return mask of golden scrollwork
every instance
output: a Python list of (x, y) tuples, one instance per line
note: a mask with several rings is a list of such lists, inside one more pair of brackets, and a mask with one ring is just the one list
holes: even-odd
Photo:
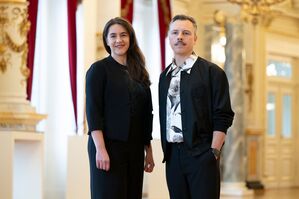
[[(23, 81), (26, 81), (30, 75), (30, 69), (27, 67), (26, 62), (27, 64), (28, 48), (28, 44), (26, 43), (25, 49), (22, 54), (22, 58), (21, 65), (20, 69), (21, 73), (25, 78)], [(22, 81), (21, 83), (23, 83)]]
[(22, 52), (26, 49), (27, 45), (27, 39), (25, 39), (25, 41), (21, 44), (16, 44), (6, 32), (5, 35), (4, 40), (6, 45), (13, 51), (18, 53)]
[[(3, 74), (7, 70), (8, 66), (12, 64), (10, 63), (11, 55), (9, 50), (15, 53), (21, 53), (21, 63), (20, 68), (21, 74), (25, 77), (25, 81), (29, 77), (30, 71), (27, 67), (28, 46), (27, 41), (27, 35), (29, 31), (30, 27), (30, 23), (28, 19), (28, 11), (27, 7), (23, 8), (19, 6), (16, 6), (10, 9), (8, 6), (0, 6), (0, 70)], [(21, 40), (23, 42), (16, 42), (15, 39)], [(14, 33), (18, 33), (16, 35), (12, 34), (12, 29)], [(29, 3), (24, 2), (27, 4)]]
[(14, 20), (14, 21), (18, 19), (20, 15), (21, 11), (21, 8), (17, 7), (16, 7), (12, 9), (12, 13), (13, 15), (12, 20)]
[(26, 37), (30, 29), (31, 24), (29, 20), (28, 19), (27, 8), (26, 11), (24, 14), (24, 16), (20, 24), (20, 29), (19, 27), (20, 33), (21, 36), (25, 36)]
[(24, 3), (27, 1), (25, 0), (0, 0), (1, 3)]
[(261, 21), (268, 15), (272, 15), (273, 10), (270, 8), (274, 5), (280, 4), (286, 0), (229, 0), (227, 1), (231, 3), (238, 4), (241, 8), (241, 15), (244, 21), (246, 22), (250, 22), (254, 25), (256, 25)]
[(5, 59), (4, 58), (0, 58), (0, 71), (3, 73), (5, 73), (7, 69), (7, 63)]
[(0, 52), (0, 71), (3, 73), (5, 73), (9, 64), (11, 55), (10, 53), (2, 54)]

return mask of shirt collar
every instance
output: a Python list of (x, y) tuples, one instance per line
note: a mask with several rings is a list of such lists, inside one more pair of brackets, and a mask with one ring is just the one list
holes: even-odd
[[(196, 61), (198, 57), (195, 53), (193, 53), (183, 62), (185, 63), (181, 66), (183, 71), (186, 71), (189, 75), (191, 70), (191, 69), (194, 64)], [(174, 70), (177, 66), (178, 67), (175, 62), (175, 61), (174, 57), (171, 65), (166, 74), (167, 76), (169, 72)]]

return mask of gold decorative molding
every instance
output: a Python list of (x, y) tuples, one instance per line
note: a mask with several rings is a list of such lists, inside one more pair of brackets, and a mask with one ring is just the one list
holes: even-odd
[(0, 3), (23, 3), (27, 2), (27, 0), (0, 0)]
[[(1, 51), (0, 54), (0, 71), (3, 73), (5, 73), (7, 69), (11, 55), (10, 53), (6, 53), (6, 54), (2, 56)], [(1, 50), (1, 45), (0, 48)]]
[(23, 14), (22, 12), (22, 20), (20, 24), (20, 28), (19, 29), (20, 35), (27, 38), (27, 35), (30, 29), (31, 24), (29, 20), (28, 19), (29, 15), (28, 14), (28, 9), (26, 8), (27, 9), (23, 9), (25, 10)]
[(13, 124), (17, 123), (28, 124), (35, 124), (44, 119), (47, 118), (47, 115), (39, 114), (35, 113), (17, 112), (0, 112), (0, 124)]
[[(10, 62), (13, 58), (11, 53), (21, 53), (20, 73), (26, 78), (20, 82), (22, 83), (25, 82), (28, 78), (30, 74), (30, 70), (27, 67), (27, 56), (28, 52), (27, 35), (29, 31), (30, 27), (30, 23), (28, 19), (28, 7), (27, 9), (28, 2), (24, 1), (17, 1), (23, 3), (23, 6), (5, 5), (0, 5), (0, 72), (5, 73), (9, 65), (13, 64)], [(0, 0), (0, 2), (7, 2)], [(18, 40), (22, 42), (13, 41)]]
[(35, 131), (35, 128), (38, 123), (42, 120), (48, 117), (46, 116), (48, 115), (33, 113), (35, 112), (30, 113), (26, 112), (0, 112), (0, 130), (22, 130), (29, 131), (27, 130), (34, 131)]
[(3, 43), (7, 45), (11, 50), (17, 53), (18, 53), (22, 52), (26, 50), (26, 48), (28, 48), (27, 44), (27, 40), (26, 39), (23, 43), (19, 44), (18, 44), (12, 40), (12, 38), (6, 33), (4, 33), (4, 38), (2, 39), (4, 39)]
[(30, 70), (27, 66), (28, 49), (28, 44), (26, 42), (26, 46), (24, 51), (23, 52), (22, 56), (22, 60), (20, 69), (21, 73), (25, 78), (26, 79), (21, 82), (27, 82), (25, 81), (29, 78), (31, 70), (30, 72)]
[(250, 22), (254, 25), (256, 25), (261, 21), (266, 20), (264, 19), (269, 20), (269, 16), (274, 14), (273, 13), (272, 6), (275, 5), (279, 4), (285, 1), (286, 0), (229, 0), (227, 1), (234, 4), (238, 4), (241, 8), (241, 16), (245, 22)]

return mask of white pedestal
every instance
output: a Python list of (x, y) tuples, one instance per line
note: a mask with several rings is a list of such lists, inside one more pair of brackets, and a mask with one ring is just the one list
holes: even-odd
[(169, 197), (168, 189), (167, 187), (165, 173), (165, 164), (161, 162), (163, 158), (163, 154), (161, 146), (161, 141), (157, 139), (153, 139), (151, 143), (152, 144), (154, 160), (155, 162), (155, 167), (153, 172), (148, 174), (146, 174), (147, 180), (147, 191), (148, 199), (168, 199)]
[(43, 139), (44, 135), (34, 132), (6, 132), (0, 131), (0, 199), (43, 199)]
[(90, 189), (89, 166), (89, 162), (88, 158), (87, 145), (88, 135), (79, 136), (78, 135), (74, 136), (68, 136), (68, 153), (67, 164), (67, 182), (66, 199), (85, 199), (90, 198)]

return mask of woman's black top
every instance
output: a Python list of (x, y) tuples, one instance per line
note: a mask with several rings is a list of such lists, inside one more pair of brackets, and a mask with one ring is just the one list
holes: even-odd
[(120, 64), (110, 56), (94, 63), (87, 72), (86, 77), (86, 112), (88, 125), (89, 129), (88, 134), (92, 131), (97, 130), (102, 130), (105, 138), (114, 140), (127, 141), (132, 124), (135, 130), (141, 132), (145, 145), (149, 144), (152, 137), (152, 122), (153, 118), (152, 111), (152, 104), (150, 88), (144, 86), (130, 77), (126, 66)]

